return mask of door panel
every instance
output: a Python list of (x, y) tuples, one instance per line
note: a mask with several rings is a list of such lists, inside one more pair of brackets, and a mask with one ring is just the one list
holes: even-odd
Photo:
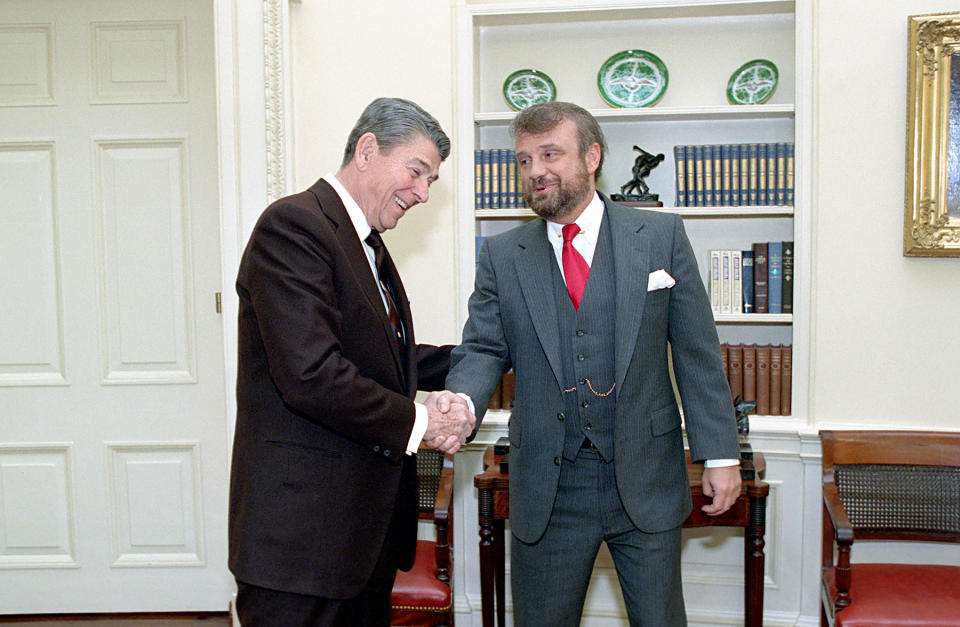
[(0, 614), (23, 613), (226, 610), (233, 585), (226, 566), (227, 433), (221, 321), (213, 306), (220, 287), (213, 20), (212, 3), (189, 0), (4, 0), (0, 8), (0, 277), (5, 293), (0, 302)]

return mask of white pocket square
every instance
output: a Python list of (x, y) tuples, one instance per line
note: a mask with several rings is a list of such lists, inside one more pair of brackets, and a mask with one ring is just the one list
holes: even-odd
[(649, 273), (648, 286), (648, 291), (653, 291), (668, 288), (672, 288), (676, 283), (675, 279), (663, 269), (662, 269)]

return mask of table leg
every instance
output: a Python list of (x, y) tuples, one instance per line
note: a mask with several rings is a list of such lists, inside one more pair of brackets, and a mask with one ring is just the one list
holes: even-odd
[(497, 625), (503, 627), (506, 625), (505, 618), (505, 552), (504, 529), (505, 525), (503, 520), (495, 520), (493, 524), (494, 536), (495, 565), (494, 570), (495, 577), (496, 605)]
[(763, 619), (763, 605), (764, 587), (765, 505), (766, 497), (750, 497), (750, 521), (745, 531), (745, 582), (744, 591), (745, 623), (746, 627), (762, 627)]
[(494, 627), (494, 584), (495, 555), (493, 521), (493, 497), (492, 490), (478, 489), (479, 537), (480, 582), (481, 589), (482, 627)]

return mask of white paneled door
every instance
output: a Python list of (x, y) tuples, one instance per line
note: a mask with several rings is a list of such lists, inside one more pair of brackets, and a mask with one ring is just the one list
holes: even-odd
[(214, 303), (220, 287), (213, 18), (212, 2), (197, 0), (4, 0), (0, 5), (0, 452), (0, 614), (29, 613), (226, 610), (232, 583), (226, 568), (227, 427), (221, 322)]

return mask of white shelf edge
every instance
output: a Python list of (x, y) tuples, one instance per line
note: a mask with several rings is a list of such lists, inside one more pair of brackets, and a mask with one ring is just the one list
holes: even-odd
[(723, 323), (756, 324), (791, 324), (793, 320), (793, 314), (768, 314), (748, 313), (726, 314), (714, 313), (714, 322)]
[[(778, 104), (776, 105), (731, 105), (671, 107), (626, 108), (618, 109), (609, 108), (599, 109), (591, 109), (590, 113), (597, 119), (603, 121), (686, 120), (697, 120), (787, 118), (795, 116), (795, 106), (791, 104)], [(474, 114), (474, 123), (480, 126), (507, 126), (517, 114), (509, 110), (497, 112), (478, 112)]]
[(525, 14), (576, 13), (628, 10), (655, 10), (659, 9), (698, 8), (707, 9), (713, 7), (740, 6), (777, 7), (787, 12), (794, 10), (795, 0), (650, 0), (638, 8), (636, 0), (605, 0), (586, 7), (582, 0), (551, 0), (531, 2), (530, 0), (521, 0), (510, 2), (492, 2), (488, 4), (465, 5), (472, 16), (493, 16)]
[[(741, 206), (739, 207), (643, 207), (651, 210), (675, 213), (684, 217), (697, 218), (727, 217), (740, 218), (763, 217), (790, 217), (794, 215), (794, 207), (786, 206)], [(491, 219), (530, 218), (535, 217), (534, 212), (527, 208), (512, 208), (508, 209), (475, 209), (474, 214), (475, 218), (482, 219)]]

